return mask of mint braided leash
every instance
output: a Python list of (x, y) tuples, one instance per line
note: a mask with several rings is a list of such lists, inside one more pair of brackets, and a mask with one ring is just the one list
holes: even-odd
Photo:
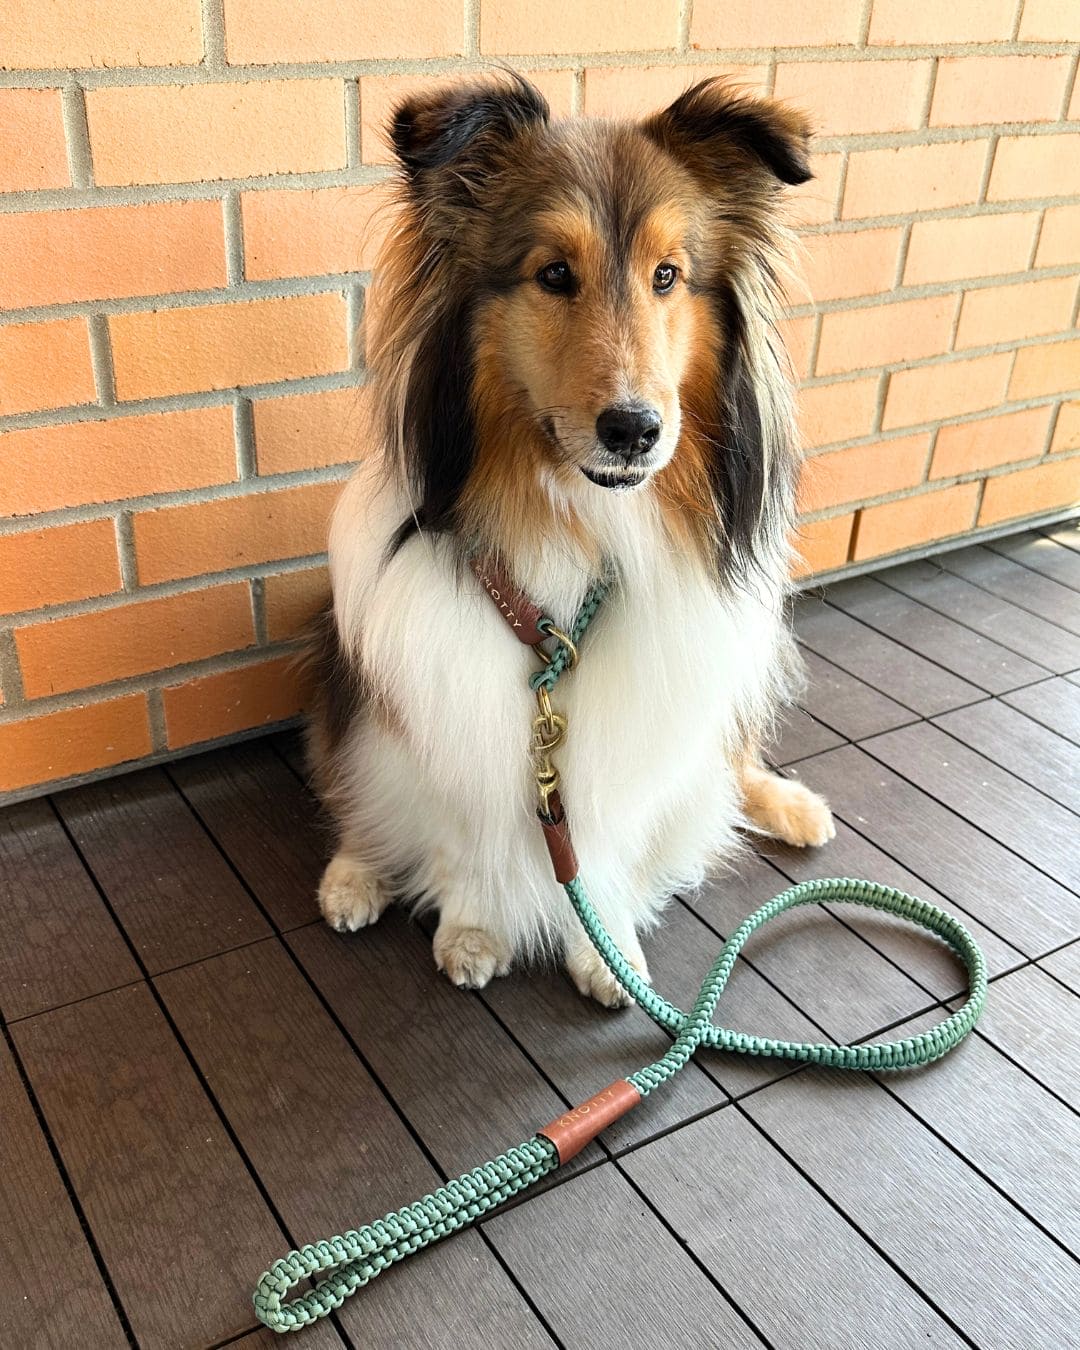
[[(629, 964), (604, 927), (576, 874), (563, 882), (565, 892), (593, 945), (619, 983), (651, 1019), (675, 1038), (665, 1054), (558, 1119), (527, 1140), (412, 1203), (364, 1227), (290, 1252), (260, 1277), (253, 1299), (258, 1318), (279, 1334), (300, 1329), (332, 1311), (384, 1270), (419, 1250), (470, 1225), (560, 1166), (624, 1111), (677, 1074), (700, 1047), (781, 1058), (850, 1070), (891, 1070), (927, 1064), (949, 1052), (971, 1031), (982, 1011), (988, 989), (985, 957), (965, 926), (939, 908), (894, 888), (852, 879), (811, 880), (793, 886), (757, 909), (729, 936), (700, 987), (690, 1013), (683, 1012), (658, 994)], [(828, 902), (852, 904), (893, 914), (942, 938), (966, 965), (969, 996), (961, 1009), (924, 1033), (896, 1041), (854, 1046), (791, 1042), (748, 1035), (712, 1024), (712, 1015), (743, 947), (755, 931), (789, 909)], [(550, 691), (572, 660), (572, 652), (559, 640), (554, 655), (529, 683)], [(607, 587), (599, 582), (586, 596), (569, 636), (576, 645), (603, 600)], [(287, 1296), (305, 1278), (318, 1279), (312, 1289), (289, 1300)]]

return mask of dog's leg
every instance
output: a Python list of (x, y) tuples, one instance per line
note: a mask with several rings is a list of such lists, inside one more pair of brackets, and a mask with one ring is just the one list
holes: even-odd
[(354, 931), (375, 922), (393, 898), (391, 893), (367, 863), (355, 852), (350, 852), (346, 840), (325, 869), (319, 885), (318, 898), (320, 909), (327, 923), (339, 932)]
[(478, 900), (479, 882), (472, 876), (467, 860), (467, 846), (445, 837), (436, 850), (436, 891), (439, 903), (439, 921), (433, 940), (433, 950), (437, 968), (445, 973), (452, 983), (461, 988), (478, 989), (485, 987), (493, 977), (504, 976), (509, 972), (513, 951), (505, 937), (494, 930), (482, 901)]
[(799, 782), (784, 778), (767, 770), (756, 755), (748, 754), (740, 762), (738, 772), (744, 812), (748, 820), (761, 831), (797, 847), (820, 846), (834, 838), (836, 831), (830, 809), (825, 799)]
[[(633, 1000), (625, 993), (591, 943), (580, 924), (576, 922), (566, 934), (565, 965), (574, 985), (583, 996), (592, 998), (609, 1008), (627, 1007)], [(612, 923), (605, 918), (605, 926), (629, 963), (646, 981), (650, 979), (644, 954), (631, 921)]]

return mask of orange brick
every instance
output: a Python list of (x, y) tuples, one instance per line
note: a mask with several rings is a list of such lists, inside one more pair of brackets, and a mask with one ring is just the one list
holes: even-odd
[(113, 520), (97, 520), (47, 529), (31, 530), (0, 536), (0, 611), (12, 613), (106, 594), (120, 589), (122, 583), (117, 552), (115, 529)]
[(1002, 521), (1036, 514), (1060, 507), (1080, 505), (1080, 456), (1072, 455), (1064, 460), (1060, 459), (987, 479), (978, 525), (992, 525)]
[(149, 584), (276, 560), (320, 554), (325, 551), (328, 517), (342, 486), (339, 481), (168, 507), (135, 515), (133, 526), (140, 583)]
[(998, 467), (1003, 464), (1037, 457), (1043, 453), (1052, 407), (1038, 407), (939, 428), (929, 475), (931, 479), (957, 476)]
[(842, 218), (849, 219), (932, 210), (975, 202), (978, 198), (985, 166), (988, 143), (985, 139), (855, 152), (850, 156), (842, 206)]
[(630, 3), (625, 0), (596, 0), (587, 6), (572, 0), (553, 0), (542, 6), (530, 0), (500, 0), (481, 6), (480, 51), (486, 55), (559, 54), (565, 52), (627, 51), (672, 48), (678, 43), (679, 0), (654, 0), (649, 5)]
[(862, 509), (856, 530), (852, 560), (861, 560), (901, 551), (958, 534), (973, 526), (980, 484), (972, 482), (901, 498), (895, 501)]
[(1, 89), (0, 94), (0, 191), (32, 190), (65, 187), (70, 183), (62, 119), (60, 91), (53, 89)]
[(194, 679), (184, 684), (165, 688), (163, 696), (168, 746), (178, 748), (291, 718), (299, 712), (304, 702), (303, 680), (294, 657), (284, 656), (264, 662)]
[(0, 327), (0, 415), (49, 408), (57, 408), (93, 402), (96, 396), (85, 320), (78, 318)]
[(67, 0), (62, 4), (42, 4), (37, 0), (6, 0), (0, 11), (0, 58), (5, 68), (50, 69), (128, 66), (163, 66), (199, 63), (203, 55), (200, 0), (173, 0), (163, 5), (150, 0), (128, 0), (125, 4), (106, 0)]
[[(1075, 276), (982, 289), (965, 293), (956, 340), (957, 349), (991, 344), (1064, 331), (1070, 327), (1077, 293), (1077, 282)], [(1080, 384), (1080, 369), (1076, 380)]]
[(1011, 36), (1017, 0), (952, 0), (948, 5), (914, 4), (909, 0), (874, 0), (868, 40), (872, 45), (933, 45), (951, 43), (1008, 41)]
[(349, 365), (348, 344), (344, 298), (338, 293), (312, 295), (114, 315), (110, 319), (117, 398), (123, 400), (263, 383), (343, 370)]
[(1035, 260), (1035, 267), (1052, 267), (1080, 262), (1080, 205), (1052, 207), (1045, 213)]
[(1027, 269), (1039, 213), (1030, 212), (917, 222), (913, 225), (904, 274), (904, 285), (915, 285), (1022, 271)]
[(8, 261), (0, 276), (0, 306), (19, 307), (217, 287), (226, 285), (223, 215), (219, 201), (197, 201), (0, 215), (0, 255)]
[(797, 555), (792, 573), (795, 578), (828, 571), (840, 567), (847, 562), (854, 518), (854, 512), (812, 522), (800, 522), (795, 533), (794, 545)]
[(815, 374), (824, 375), (919, 359), (948, 352), (957, 305), (956, 296), (934, 297), (826, 314), (823, 319)]
[(721, 76), (739, 87), (761, 92), (767, 84), (767, 67), (760, 65), (696, 65), (692, 66), (598, 67), (585, 70), (583, 111), (585, 115), (612, 118), (640, 118), (666, 106), (699, 81), (714, 76)]
[(990, 408), (1002, 401), (1013, 353), (1004, 353), (899, 371), (890, 375), (882, 426), (886, 430), (949, 418)]
[(813, 315), (799, 318), (787, 318), (780, 321), (779, 328), (780, 334), (785, 344), (794, 374), (799, 380), (808, 377), (810, 373), (810, 358), (814, 332), (815, 320)]
[(1010, 399), (1024, 399), (1046, 394), (1074, 392), (1080, 385), (1080, 338), (1022, 348), (1017, 353), (1008, 392)]
[(813, 512), (877, 497), (915, 486), (923, 481), (928, 456), (930, 439), (928, 432), (914, 436), (884, 441), (812, 457), (804, 463), (799, 487), (798, 508), (800, 512)]
[(798, 228), (829, 222), (836, 219), (843, 157), (840, 153), (812, 154), (811, 163), (814, 177), (806, 183), (786, 190), (785, 196), (789, 206), (791, 222)]
[(788, 0), (697, 0), (693, 6), (690, 35), (692, 46), (700, 48), (760, 48), (808, 46), (843, 46), (857, 43), (861, 37), (863, 7), (859, 0), (804, 0), (796, 6)]
[(945, 57), (939, 63), (930, 118), (930, 126), (961, 126), (994, 123), (1056, 121), (1072, 63), (1070, 56), (1049, 56)]
[(369, 447), (369, 391), (364, 388), (348, 388), (312, 394), (301, 394), (256, 401), (253, 405), (256, 452), (259, 474), (267, 475), (347, 463), (359, 459)]
[(324, 607), (330, 596), (329, 572), (325, 566), (269, 576), (265, 578), (265, 590), (264, 595), (268, 634), (272, 641), (286, 640), (299, 636)]
[(1077, 37), (1077, 21), (1074, 0), (1024, 0), (1017, 40), (1029, 41), (1075, 42)]
[(0, 791), (10, 791), (78, 775), (139, 758), (150, 753), (152, 746), (146, 695), (137, 694), (0, 725)]
[(1080, 450), (1080, 400), (1062, 404), (1059, 411), (1050, 450), (1051, 454), (1073, 450)]
[(236, 84), (113, 87), (87, 91), (86, 101), (95, 180), (100, 185), (179, 182), (295, 172), (341, 169), (346, 165), (344, 98), (341, 80), (254, 81)]
[(414, 0), (383, 0), (375, 7), (367, 0), (305, 0), (301, 5), (292, 0), (224, 0), (227, 61), (236, 64), (269, 64), (277, 62), (347, 61), (459, 55), (464, 49), (465, 22), (463, 0), (440, 0), (418, 6)]
[(383, 238), (393, 219), (394, 185), (390, 183), (315, 189), (265, 191), (244, 193), (242, 199), (245, 273), (249, 280), (353, 272), (372, 269)]
[(809, 236), (803, 240), (805, 256), (803, 268), (810, 296), (817, 302), (875, 294), (891, 290), (896, 273), (902, 230), (896, 227), (855, 232)]
[(248, 583), (235, 583), (158, 599), (128, 603), (112, 608), (14, 629), (14, 635), (26, 696), (34, 698), (80, 689), (248, 647), (255, 641)]
[(878, 381), (877, 377), (799, 389), (798, 395), (799, 423), (803, 444), (812, 448), (854, 439), (869, 434), (873, 428), (878, 396)]
[(987, 200), (996, 201), (1080, 194), (1080, 132), (1039, 136), (1002, 137), (998, 142), (987, 195)]
[[(387, 136), (387, 129), (393, 109), (403, 100), (411, 95), (490, 78), (490, 70), (460, 69), (455, 72), (441, 72), (425, 75), (362, 76), (360, 82), (360, 106), (361, 156), (364, 163), (374, 165), (390, 164), (395, 161)], [(530, 70), (526, 76), (539, 90), (548, 102), (555, 117), (564, 116), (570, 113), (574, 79), (573, 70)]]
[(0, 435), (0, 514), (24, 515), (83, 504), (202, 487), (233, 480), (237, 473), (231, 407), (226, 406), (13, 431)]
[(777, 68), (773, 92), (776, 98), (792, 102), (809, 113), (818, 135), (827, 136), (909, 130), (921, 126), (932, 64), (929, 60), (899, 61), (781, 63)]

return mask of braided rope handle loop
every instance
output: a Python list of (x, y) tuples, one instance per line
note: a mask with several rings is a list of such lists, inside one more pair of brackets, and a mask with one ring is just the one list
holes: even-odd
[[(427, 1246), (466, 1227), (528, 1187), (559, 1165), (555, 1148), (547, 1139), (537, 1136), (466, 1173), (428, 1195), (364, 1227), (290, 1252), (271, 1266), (260, 1279), (252, 1297), (257, 1316), (271, 1330), (282, 1333), (298, 1330), (341, 1306), (347, 1298), (392, 1265)], [(286, 1297), (303, 1279), (322, 1276), (311, 1290), (286, 1302)]]

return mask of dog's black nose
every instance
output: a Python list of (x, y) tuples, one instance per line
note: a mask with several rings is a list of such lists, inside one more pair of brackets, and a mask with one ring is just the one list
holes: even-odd
[(649, 452), (659, 439), (662, 423), (657, 411), (648, 407), (609, 407), (599, 415), (596, 422), (597, 435), (601, 443), (608, 451), (629, 458), (641, 456)]

